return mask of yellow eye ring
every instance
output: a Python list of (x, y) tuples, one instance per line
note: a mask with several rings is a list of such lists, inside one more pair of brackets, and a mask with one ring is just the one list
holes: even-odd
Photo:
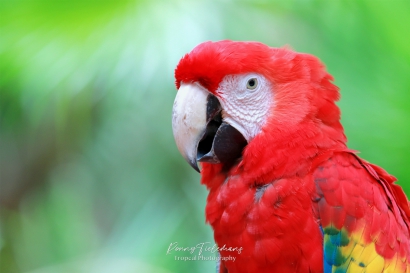
[(247, 89), (252, 90), (256, 89), (257, 85), (258, 87), (258, 82), (257, 78), (250, 78), (247, 82)]

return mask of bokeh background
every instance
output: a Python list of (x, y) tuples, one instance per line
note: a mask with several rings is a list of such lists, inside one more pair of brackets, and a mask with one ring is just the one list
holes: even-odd
[(331, 1), (324, 0), (308, 1), (228, 1), (137, 0), (121, 1), (87, 0), (0, 0), (0, 272), (8, 273), (113, 272), (120, 273), (143, 272), (214, 272), (215, 263), (211, 261), (175, 261), (175, 255), (165, 255), (169, 245), (175, 241), (181, 246), (193, 246), (201, 242), (213, 242), (212, 231), (204, 222), (206, 189), (199, 184), (199, 175), (186, 164), (176, 149), (171, 131), (171, 111), (175, 93), (173, 73), (178, 60), (200, 42), (219, 39), (256, 40), (272, 46), (288, 45), (298, 51), (311, 53), (321, 58), (341, 88), (343, 121), (350, 147), (360, 151), (363, 158), (382, 166), (399, 179), (399, 183), (410, 194), (410, 27), (410, 0)]

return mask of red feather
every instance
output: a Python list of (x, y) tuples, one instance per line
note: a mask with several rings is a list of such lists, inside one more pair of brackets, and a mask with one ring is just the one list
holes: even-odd
[[(202, 183), (206, 185), (210, 192), (207, 200), (206, 215), (207, 222), (213, 227), (215, 240), (219, 246), (243, 247), (242, 253), (222, 251), (221, 257), (235, 256), (236, 261), (222, 261), (220, 272), (323, 272), (324, 240), (329, 239), (333, 232), (343, 232), (347, 238), (332, 238), (336, 243), (331, 242), (336, 250), (340, 250), (337, 240), (352, 243), (350, 248), (343, 252), (344, 258), (337, 262), (357, 263), (361, 267), (369, 265), (355, 260), (357, 253), (353, 250), (356, 245), (370, 246), (374, 242), (376, 254), (385, 259), (385, 265), (402, 270), (408, 268), (410, 259), (409, 228), (410, 211), (408, 200), (400, 187), (394, 184), (395, 178), (380, 168), (361, 159), (346, 147), (346, 140), (340, 120), (340, 111), (335, 103), (339, 98), (338, 88), (332, 83), (333, 77), (325, 71), (324, 66), (316, 57), (306, 54), (297, 53), (285, 48), (271, 48), (261, 43), (223, 41), (202, 43), (182, 58), (175, 71), (177, 89), (182, 82), (197, 82), (218, 97), (218, 87), (223, 78), (228, 75), (252, 72), (261, 74), (272, 83), (274, 104), (267, 121), (261, 132), (246, 146), (238, 164), (228, 169), (221, 164), (202, 163)], [(325, 229), (326, 239), (322, 233), (321, 228)], [(397, 261), (389, 258), (396, 257)]]

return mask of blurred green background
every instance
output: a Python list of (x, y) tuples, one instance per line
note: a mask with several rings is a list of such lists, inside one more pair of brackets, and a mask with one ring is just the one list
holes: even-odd
[(192, 1), (172, 0), (168, 1), (36, 0), (0, 0), (0, 272), (58, 273), (63, 272), (214, 272), (215, 262), (176, 262), (174, 255), (165, 255), (170, 243), (177, 242), (181, 246), (193, 246), (201, 242), (213, 242), (211, 228), (204, 223), (206, 189), (199, 184), (199, 175), (186, 164), (176, 149), (171, 131), (171, 109), (176, 92), (173, 77), (174, 68), (181, 57), (199, 43), (208, 40), (232, 39), (261, 41), (271, 46), (289, 45), (296, 50), (317, 55), (325, 63), (342, 92), (341, 109), (350, 148), (361, 151), (362, 157), (383, 167), (398, 178), (401, 185), (410, 194), (410, 96), (410, 1), (266, 1)]

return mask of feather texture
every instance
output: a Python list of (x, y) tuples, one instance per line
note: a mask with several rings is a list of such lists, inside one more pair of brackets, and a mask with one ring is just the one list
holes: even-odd
[(242, 247), (243, 251), (238, 253), (221, 250), (221, 257), (235, 256), (236, 260), (221, 261), (219, 273), (263, 272), (334, 272), (410, 272), (410, 259), (409, 227), (410, 211), (408, 201), (401, 188), (394, 183), (395, 178), (382, 169), (363, 160), (347, 148), (345, 135), (340, 120), (340, 111), (335, 102), (339, 99), (338, 89), (332, 82), (333, 78), (325, 69), (323, 64), (314, 56), (295, 52), (285, 48), (271, 48), (260, 43), (221, 41), (203, 43), (182, 58), (175, 71), (176, 84), (197, 82), (219, 99), (218, 87), (225, 76), (247, 73), (259, 73), (271, 82), (274, 103), (263, 129), (248, 144), (236, 164), (230, 165), (202, 163), (201, 181), (209, 190), (206, 208), (206, 221), (213, 227), (215, 240), (219, 246)]
[[(362, 160), (352, 153), (345, 152), (334, 153), (327, 161), (320, 164), (313, 174), (314, 179), (319, 197), (316, 203), (317, 212), (324, 237), (324, 268), (331, 268), (331, 272), (410, 272), (408, 260), (410, 257), (408, 204), (401, 191), (393, 192), (394, 178), (380, 169)], [(340, 196), (339, 201), (335, 202), (335, 195)]]

